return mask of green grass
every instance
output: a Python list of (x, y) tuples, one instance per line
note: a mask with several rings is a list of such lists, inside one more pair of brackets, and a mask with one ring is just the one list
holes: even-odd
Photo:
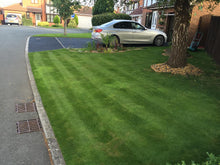
[(174, 163), (183, 160), (187, 162), (191, 160), (200, 161), (204, 161), (207, 157), (206, 152), (213, 153), (216, 155), (220, 155), (220, 114), (219, 110), (220, 106), (220, 70), (203, 51), (192, 53), (193, 57), (188, 61), (204, 71), (203, 75), (199, 77), (189, 76), (185, 77), (166, 73), (156, 73), (152, 71), (150, 67), (152, 64), (159, 63), (166, 61), (168, 57), (160, 56), (163, 48), (153, 47), (148, 47), (142, 50), (137, 50), (121, 53), (106, 54), (79, 53), (64, 49), (52, 51), (30, 53), (29, 55), (36, 82), (46, 110), (58, 141), (67, 164), (88, 165), (163, 165), (167, 162)]
[(55, 33), (53, 34), (43, 34), (33, 35), (33, 37), (59, 37), (74, 38), (91, 38), (91, 33), (68, 33), (65, 35), (62, 33)]

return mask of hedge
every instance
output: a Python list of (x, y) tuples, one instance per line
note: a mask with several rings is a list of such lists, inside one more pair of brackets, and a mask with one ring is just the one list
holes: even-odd
[(27, 18), (24, 17), (26, 16), (22, 16), (22, 25), (27, 26), (32, 26), (33, 25), (32, 20), (31, 18), (27, 19)]
[(131, 17), (129, 15), (125, 14), (120, 14), (122, 13), (117, 14), (113, 13), (103, 13), (105, 14), (94, 15), (92, 19), (92, 26), (97, 26), (108, 22), (113, 20), (114, 19), (120, 19), (131, 20)]

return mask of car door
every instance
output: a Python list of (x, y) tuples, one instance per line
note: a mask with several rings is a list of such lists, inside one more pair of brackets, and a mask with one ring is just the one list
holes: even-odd
[(130, 23), (132, 24), (133, 34), (133, 42), (137, 44), (146, 44), (151, 43), (151, 38), (152, 38), (150, 33), (149, 33), (147, 29), (140, 24), (135, 22)]
[(123, 22), (119, 22), (113, 25), (114, 30), (115, 34), (119, 37), (120, 41), (120, 43), (129, 43), (133, 42), (133, 34), (131, 24), (131, 22), (127, 22), (125, 21)]

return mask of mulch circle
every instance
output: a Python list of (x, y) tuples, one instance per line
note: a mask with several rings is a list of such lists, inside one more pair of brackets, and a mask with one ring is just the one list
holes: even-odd
[(187, 75), (191, 75), (200, 76), (202, 74), (202, 70), (200, 70), (200, 69), (196, 67), (191, 64), (187, 64), (185, 67), (181, 68), (173, 68), (168, 65), (165, 63), (158, 63), (160, 64), (155, 64), (151, 65), (151, 68), (156, 72), (167, 72), (173, 74)]

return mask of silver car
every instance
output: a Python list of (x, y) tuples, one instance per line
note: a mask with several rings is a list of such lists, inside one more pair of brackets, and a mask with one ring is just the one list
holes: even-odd
[(114, 36), (118, 43), (125, 44), (153, 44), (157, 46), (160, 46), (165, 45), (163, 44), (167, 42), (167, 36), (164, 32), (156, 30), (148, 29), (142, 25), (137, 22), (130, 20), (113, 20), (109, 22), (101, 25), (93, 27), (92, 38), (93, 40), (97, 40), (102, 41), (103, 36), (109, 35)]
[(13, 24), (22, 25), (22, 21), (21, 17), (15, 14), (8, 14), (5, 19), (5, 24), (11, 24), (9, 25)]

